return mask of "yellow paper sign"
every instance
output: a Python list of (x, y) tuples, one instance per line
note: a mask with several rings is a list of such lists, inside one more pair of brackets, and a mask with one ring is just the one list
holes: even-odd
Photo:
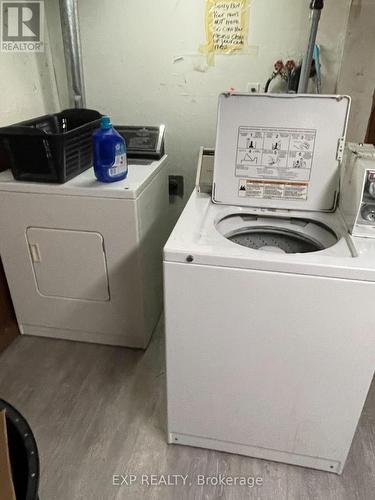
[(200, 51), (210, 55), (217, 54), (231, 54), (243, 51), (247, 46), (248, 23), (249, 13), (249, 0), (206, 0), (206, 11), (205, 18), (207, 43), (201, 47)]

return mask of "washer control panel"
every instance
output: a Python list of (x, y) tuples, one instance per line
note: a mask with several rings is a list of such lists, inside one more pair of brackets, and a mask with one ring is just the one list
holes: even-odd
[(342, 167), (342, 178), (340, 198), (340, 207), (348, 226), (349, 231), (354, 235), (359, 236), (375, 238), (375, 149), (373, 145), (365, 144), (357, 144), (349, 143), (347, 146)]
[[(375, 224), (375, 170), (366, 170), (365, 176), (364, 187), (362, 197), (360, 213), (363, 223), (368, 224)], [(358, 222), (359, 224), (360, 220), (359, 218)]]

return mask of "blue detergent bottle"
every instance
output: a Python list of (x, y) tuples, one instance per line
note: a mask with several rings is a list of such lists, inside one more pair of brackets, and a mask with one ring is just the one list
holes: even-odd
[(94, 172), (99, 182), (113, 182), (122, 180), (127, 177), (128, 170), (126, 150), (126, 144), (124, 138), (114, 129), (110, 120), (109, 116), (102, 116), (100, 123), (100, 128), (93, 131), (93, 145), (94, 167)]

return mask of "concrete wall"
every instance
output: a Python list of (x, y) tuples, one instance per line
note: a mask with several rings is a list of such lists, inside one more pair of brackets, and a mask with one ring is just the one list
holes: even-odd
[(0, 104), (0, 126), (8, 125), (13, 123), (47, 113), (56, 111), (59, 107), (57, 88), (53, 71), (48, 33), (47, 30), (46, 37), (46, 51), (42, 53), (12, 53), (0, 52), (0, 67), (1, 81)]
[(57, 87), (59, 101), (61, 109), (68, 108), (69, 104), (65, 59), (62, 39), (60, 15), (59, 0), (48, 0), (45, 3), (45, 11), (47, 26), (48, 26), (50, 49), (52, 54), (53, 70)]
[[(209, 67), (205, 57), (199, 54), (198, 48), (205, 41), (204, 20), (205, 0), (79, 0), (79, 8), (84, 68), (88, 106), (111, 115), (116, 124), (152, 124), (165, 123), (167, 127), (167, 147), (172, 163), (171, 171), (184, 174), (188, 193), (192, 190), (199, 145), (213, 146), (215, 136), (217, 95), (230, 87), (246, 92), (248, 82), (259, 82), (263, 85), (270, 74), (275, 60), (292, 58), (299, 59), (304, 53), (309, 26), (309, 0), (252, 0), (250, 9), (249, 44), (258, 48), (258, 55), (215, 56), (215, 66)], [(319, 31), (324, 77), (323, 92), (335, 92), (342, 54), (351, 0), (329, 0), (326, 4)], [(47, 10), (48, 20), (53, 37), (52, 46), (59, 83), (59, 92), (63, 107), (67, 104), (57, 4), (57, 0), (50, 1)]]
[(339, 81), (338, 90), (341, 93), (346, 93), (352, 96), (352, 107), (348, 131), (348, 139), (354, 141), (363, 141), (365, 137), (372, 102), (372, 98), (375, 88), (375, 0), (353, 0), (351, 8), (345, 45), (343, 63)]

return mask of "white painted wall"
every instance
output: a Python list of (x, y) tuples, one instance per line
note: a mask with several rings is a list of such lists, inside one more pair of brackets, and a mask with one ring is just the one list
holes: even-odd
[[(217, 94), (230, 87), (245, 91), (248, 82), (265, 82), (272, 69), (273, 62), (279, 58), (300, 58), (304, 51), (309, 25), (309, 0), (252, 0), (250, 9), (249, 44), (258, 47), (258, 55), (215, 56), (215, 66), (208, 67), (204, 56), (199, 54), (198, 48), (205, 41), (204, 24), (204, 0), (79, 0), (79, 10), (88, 106), (110, 114), (115, 122), (123, 124), (152, 124), (164, 122), (167, 126), (167, 146), (172, 162), (171, 171), (185, 175), (188, 192), (192, 189), (199, 145), (213, 146), (215, 133)], [(13, 54), (0, 53), (0, 67), (2, 79), (0, 126), (68, 106), (65, 69), (59, 15), (58, 0), (50, 0), (45, 4), (50, 37), (46, 54)], [(335, 92), (345, 36), (350, 0), (326, 0), (318, 36), (321, 45), (325, 92)], [(51, 63), (49, 49), (53, 55), (53, 69)], [(59, 85), (56, 90), (55, 75)]]
[(69, 107), (69, 102), (66, 71), (65, 60), (62, 37), (60, 15), (59, 0), (48, 0), (45, 3), (45, 13), (48, 29), (50, 35), (49, 40), (50, 49), (52, 54), (53, 70), (56, 81), (59, 101), (61, 110)]
[[(204, 56), (199, 55), (198, 48), (205, 41), (204, 22), (204, 0), (79, 0), (79, 8), (84, 68), (88, 106), (110, 114), (116, 124), (156, 124), (162, 122), (167, 125), (167, 146), (172, 162), (172, 171), (185, 174), (188, 191), (192, 190), (199, 145), (214, 146), (217, 95), (231, 86), (245, 92), (248, 82), (265, 82), (272, 70), (273, 62), (279, 58), (299, 58), (304, 52), (309, 26), (309, 0), (252, 0), (250, 9), (249, 44), (260, 47), (258, 55), (215, 56), (215, 66), (208, 67)], [(319, 40), (321, 44), (324, 76), (324, 92), (335, 92), (345, 36), (350, 0), (327, 0), (319, 31)]]
[(348, 138), (353, 141), (363, 142), (365, 136), (372, 103), (372, 98), (375, 88), (375, 0), (353, 0), (350, 15), (345, 45), (343, 63), (339, 81), (338, 89), (340, 93), (346, 93), (352, 96), (352, 108), (348, 130)]
[(51, 52), (48, 40), (48, 31), (46, 34), (46, 51), (43, 53), (12, 53), (0, 52), (0, 68), (1, 80), (0, 103), (0, 127), (38, 116), (58, 110), (59, 106), (56, 84), (53, 72), (53, 66), (51, 62)]
[[(167, 127), (167, 149), (172, 162), (171, 171), (185, 175), (186, 194), (193, 188), (199, 145), (213, 146), (215, 137), (217, 95), (231, 86), (246, 92), (248, 82), (260, 82), (263, 86), (272, 70), (274, 61), (278, 59), (299, 58), (304, 54), (309, 28), (309, 0), (251, 0), (248, 44), (258, 47), (258, 55), (215, 56), (215, 66), (208, 67), (204, 56), (199, 54), (199, 46), (205, 41), (204, 20), (205, 0), (78, 0), (85, 80), (88, 106), (110, 114), (114, 122), (120, 124), (152, 124), (165, 123)], [(337, 92), (337, 79), (340, 67), (351, 0), (326, 0), (317, 40), (321, 45), (324, 80), (323, 92)], [(45, 6), (50, 33), (61, 106), (68, 106), (64, 60), (59, 17), (58, 0), (49, 0)]]

